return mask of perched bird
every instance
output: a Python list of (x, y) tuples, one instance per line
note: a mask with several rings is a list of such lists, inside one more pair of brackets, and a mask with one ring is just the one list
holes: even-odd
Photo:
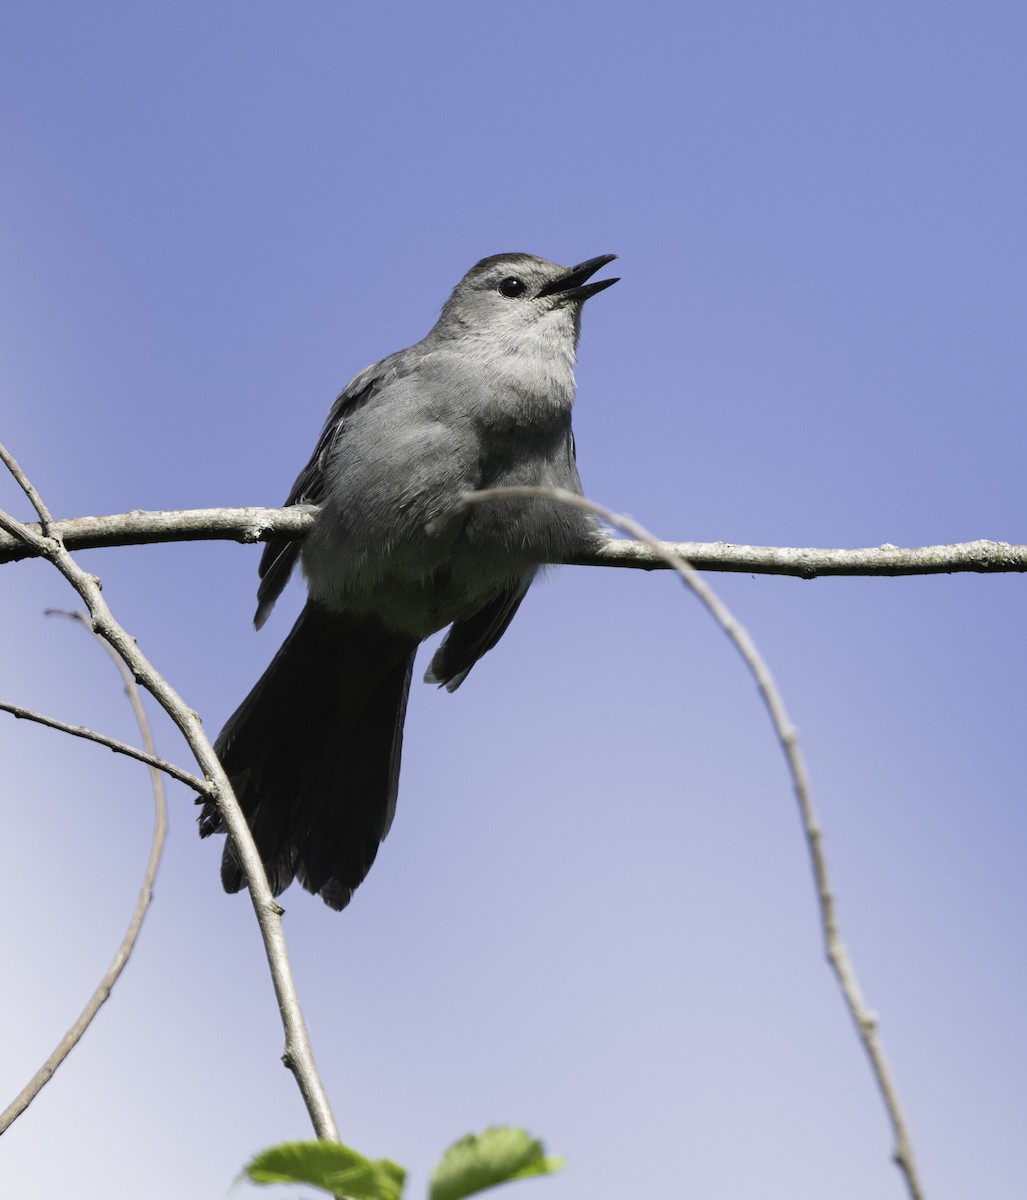
[[(303, 542), (268, 543), (260, 560), (256, 628), (263, 626), (299, 558), (308, 588), (308, 602), (269, 667), (224, 727), (215, 747), (242, 807), (276, 896), (294, 880), (341, 911), (366, 875), (391, 824), (396, 804), (404, 717), (415, 652), (421, 640), (450, 625), (424, 679), (453, 691), (505, 632), (540, 566), (589, 547), (599, 536), (595, 522), (584, 511), (536, 498), (471, 505), (448, 518), (464, 492), (490, 487), (540, 485), (581, 493), (571, 426), (575, 356), (584, 301), (618, 280), (587, 281), (616, 256), (603, 254), (570, 269), (528, 254), (510, 253), (482, 259), (458, 283), (426, 338), (357, 374), (335, 401), (312, 456), (294, 484), (285, 504), (318, 506), (314, 525)], [(240, 891), (245, 881), (230, 837), (223, 851), (221, 878), (227, 892)], [(225, 831), (216, 806), (207, 800), (199, 819), (201, 837)]]

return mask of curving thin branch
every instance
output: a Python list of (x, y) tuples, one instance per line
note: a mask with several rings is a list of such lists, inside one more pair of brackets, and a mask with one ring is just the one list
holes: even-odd
[(877, 1031), (877, 1018), (865, 1001), (845, 944), (841, 939), (823, 844), (823, 836), (812, 798), (805, 764), (799, 748), (797, 732), (771, 673), (748, 632), (704, 580), (694, 566), (628, 516), (618, 514), (573, 493), (558, 489), (525, 486), (489, 489), (463, 494), (460, 505), (442, 518), (441, 523), (465, 506), (510, 498), (545, 497), (592, 513), (605, 523), (631, 535), (678, 574), (693, 593), (701, 601), (737, 649), (754, 678), (787, 761), (792, 780), (814, 876), (826, 954), (858, 1032), (887, 1111), (895, 1139), (893, 1158), (902, 1174), (911, 1200), (923, 1200), (924, 1191), (916, 1168), (910, 1134), (889, 1065)]
[[(782, 575), (808, 579), (829, 576), (895, 576), (954, 573), (1027, 573), (1027, 546), (984, 539), (963, 543), (904, 548), (888, 544), (864, 548), (811, 548), (773, 547), (726, 543), (672, 542), (641, 543), (627, 539), (611, 539), (593, 551), (568, 558), (566, 564), (643, 569), (668, 569), (668, 555), (686, 558), (697, 570)], [(317, 511), (307, 505), (283, 509), (256, 507), (140, 512), (50, 521), (49, 530), (71, 550), (195, 540), (228, 540), (247, 543), (302, 539), (312, 526)], [(38, 556), (41, 551), (10, 533), (0, 530), (0, 564)], [(42, 532), (39, 524), (27, 526), (37, 534)]]
[[(0, 529), (32, 548), (34, 556), (45, 558), (64, 576), (87, 605), (92, 629), (113, 647), (138, 683), (150, 692), (180, 730), (208, 782), (208, 788), (218, 806), (244, 872), (265, 949), (285, 1033), (283, 1060), (295, 1077), (318, 1138), (338, 1141), (338, 1132), (328, 1099), (316, 1068), (288, 956), (281, 919), (283, 911), (270, 891), (262, 864), (247, 823), (198, 716), (145, 657), (134, 640), (115, 619), (101, 593), (99, 579), (83, 570), (66, 549), (54, 522), (50, 538), (0, 510)], [(23, 487), (31, 486), (20, 469), (16, 476)], [(11, 458), (5, 450), (1, 456), (6, 463)]]
[(134, 759), (159, 771), (201, 793), (207, 793), (209, 789), (207, 783), (195, 775), (164, 760), (157, 756), (83, 726), (76, 726), (8, 702), (0, 701), (0, 711), (9, 713), (17, 719), (25, 719), (54, 730), (92, 741), (113, 751)]
[[(167, 815), (163, 776), (154, 752), (155, 748), (149, 723), (134, 680), (121, 660), (105, 643), (122, 675), (126, 693), (137, 719), (150, 766), (155, 808), (153, 837), (141, 887), (128, 927), (115, 955), (100, 982), (78, 1017), (39, 1069), (0, 1116), (0, 1134), (4, 1133), (32, 1102), (78, 1042), (110, 995), (132, 953), (152, 898), (154, 884), (166, 839)], [(88, 630), (91, 625), (83, 613), (64, 613), (71, 618), (79, 620)], [(141, 752), (133, 751), (133, 757), (143, 757)]]

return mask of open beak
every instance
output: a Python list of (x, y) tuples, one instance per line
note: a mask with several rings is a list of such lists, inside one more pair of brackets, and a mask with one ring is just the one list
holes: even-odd
[(567, 273), (548, 283), (538, 293), (539, 297), (558, 295), (562, 298), (583, 301), (617, 282), (618, 278), (608, 279), (590, 283), (585, 282), (594, 274), (617, 257), (613, 254), (606, 254), (589, 259), (570, 269)]

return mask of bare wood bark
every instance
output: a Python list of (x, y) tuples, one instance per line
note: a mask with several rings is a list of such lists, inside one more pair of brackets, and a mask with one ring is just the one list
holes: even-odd
[[(697, 570), (782, 575), (808, 579), (826, 576), (892, 576), (955, 573), (1014, 573), (1027, 571), (1027, 546), (984, 539), (963, 543), (902, 548), (888, 544), (862, 548), (823, 548), (773, 547), (726, 543), (660, 542), (649, 545), (631, 539), (610, 539), (595, 551), (567, 559), (570, 565), (650, 569), (668, 569), (667, 554), (687, 559)], [(222, 540), (252, 543), (303, 538), (313, 524), (315, 510), (299, 506), (287, 509), (256, 507), (140, 512), (51, 520), (48, 528), (71, 550), (183, 541)], [(42, 552), (0, 528), (0, 563), (35, 557)], [(39, 523), (27, 527), (39, 535)]]
[(158, 770), (202, 793), (207, 791), (206, 781), (156, 756), (113, 738), (83, 726), (73, 725), (9, 702), (0, 701), (0, 711), (11, 714), (17, 719), (25, 719), (51, 729), (94, 742), (117, 753), (127, 756)]
[[(466, 494), (461, 504), (480, 503), (510, 497), (545, 496), (592, 511), (605, 522), (632, 534), (633, 541), (610, 539), (593, 553), (572, 558), (573, 564), (676, 570), (724, 629), (753, 674), (788, 762), (815, 878), (826, 952), (867, 1054), (896, 1136), (894, 1155), (912, 1200), (922, 1200), (923, 1194), (902, 1109), (877, 1032), (876, 1019), (863, 998), (837, 924), (822, 839), (794, 729), (772, 677), (749, 636), (697, 573), (697, 569), (794, 575), (805, 579), (823, 575), (886, 575), (1027, 570), (1027, 547), (987, 541), (907, 549), (886, 545), (874, 548), (829, 550), (660, 542), (631, 520), (571, 494), (548, 489), (509, 488)], [(225, 539), (251, 542), (304, 537), (315, 517), (311, 509), (226, 509), (124, 514), (53, 522), (39, 500), (40, 527), (24, 527), (0, 514), (0, 562), (36, 555), (46, 557), (64, 573), (89, 604), (94, 626), (130, 662), (96, 590), (94, 597), (86, 581), (97, 583), (75, 566), (57, 538), (81, 548), (180, 540)], [(174, 709), (178, 698), (159, 677), (152, 680), (131, 667), (181, 727), (221, 802), (228, 784), (208, 744), (194, 746), (188, 720)], [(318, 1115), (304, 1091), (319, 1136), (337, 1137), (318, 1128)], [(245, 870), (249, 836), (237, 842)], [(296, 1070), (289, 1048), (288, 1023), (283, 1009), (287, 1031), (286, 1062)], [(257, 889), (251, 884), (254, 907), (262, 918)], [(226, 823), (233, 838), (236, 834), (225, 805)], [(266, 890), (263, 871), (257, 858), (257, 875)]]
[(0, 457), (36, 507), (43, 523), (55, 536), (46, 536), (0, 510), (0, 529), (32, 548), (34, 556), (46, 558), (68, 581), (88, 607), (92, 629), (112, 646), (134, 677), (161, 705), (182, 733), (206, 779), (235, 845), (247, 882), (264, 945), (285, 1033), (284, 1063), (294, 1074), (318, 1138), (338, 1141), (338, 1131), (323, 1085), (318, 1075), (289, 960), (281, 919), (283, 911), (272, 896), (253, 836), (199, 718), (141, 652), (136, 643), (113, 616), (102, 595), (98, 578), (82, 570), (65, 548), (44, 506), (13, 457), (0, 445)]
[(505, 487), (464, 494), (460, 507), (510, 498), (543, 497), (589, 511), (610, 526), (630, 534), (650, 554), (661, 558), (665, 567), (676, 571), (713, 617), (737, 649), (756, 682), (787, 763), (798, 805), (803, 831), (812, 866), (826, 954), (860, 1038), (891, 1123), (894, 1136), (893, 1158), (903, 1177), (911, 1200), (924, 1200), (924, 1192), (915, 1163), (911, 1138), (898, 1093), (877, 1029), (877, 1018), (865, 1001), (850, 957), (840, 934), (820, 826), (812, 798), (806, 767), (798, 745), (798, 736), (773, 677), (749, 633), (713, 591), (696, 568), (667, 543), (662, 543), (629, 516), (615, 513), (568, 491), (537, 487)]

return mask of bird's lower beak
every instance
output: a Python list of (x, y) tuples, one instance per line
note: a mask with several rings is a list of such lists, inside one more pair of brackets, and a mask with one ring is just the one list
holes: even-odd
[(614, 253), (595, 257), (585, 261), (570, 269), (567, 273), (548, 283), (538, 293), (539, 297), (558, 295), (562, 298), (579, 300), (583, 301), (617, 282), (618, 278), (603, 280), (591, 283), (585, 283), (594, 274), (617, 257)]

